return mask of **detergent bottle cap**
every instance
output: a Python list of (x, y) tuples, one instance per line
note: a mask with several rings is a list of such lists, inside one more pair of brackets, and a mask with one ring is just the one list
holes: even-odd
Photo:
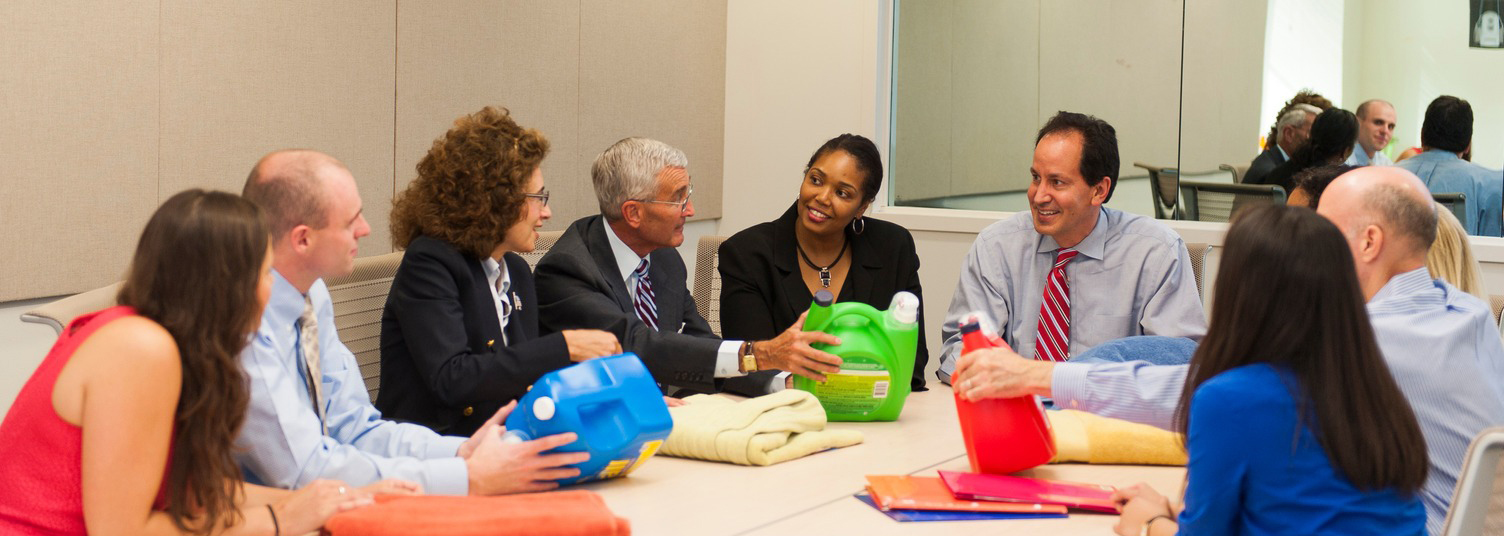
[(891, 302), (888, 310), (893, 319), (902, 324), (912, 324), (917, 323), (920, 302), (919, 298), (915, 295), (906, 291), (902, 291), (895, 294)]
[(960, 327), (959, 332), (964, 335), (977, 332), (981, 330), (980, 324), (975, 321), (969, 321), (964, 324)]
[(552, 398), (546, 396), (542, 396), (535, 400), (532, 406), (532, 410), (534, 415), (538, 420), (545, 421), (552, 419), (556, 411), (556, 405)]
[(834, 303), (835, 299), (834, 295), (827, 289), (821, 289), (814, 294), (813, 299), (815, 304), (822, 307), (829, 307)]

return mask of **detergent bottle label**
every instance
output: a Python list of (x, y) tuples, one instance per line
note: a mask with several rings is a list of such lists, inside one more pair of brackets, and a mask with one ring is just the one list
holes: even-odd
[(841, 373), (827, 374), (825, 383), (816, 383), (813, 391), (828, 413), (867, 413), (875, 410), (887, 399), (892, 377), (888, 370), (880, 364), (875, 362), (850, 360), (843, 364)]

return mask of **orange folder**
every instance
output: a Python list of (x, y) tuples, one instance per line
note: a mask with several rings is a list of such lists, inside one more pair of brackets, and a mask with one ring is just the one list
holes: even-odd
[(630, 535), (630, 526), (626, 519), (615, 517), (596, 493), (581, 490), (490, 497), (446, 496), (377, 496), (377, 504), (339, 513), (325, 523), (324, 534), (335, 536), (376, 536), (422, 534), (438, 534), (468, 536), (491, 535), (542, 536)]
[(956, 499), (940, 478), (902, 475), (867, 475), (868, 487), (875, 503), (881, 510), (900, 509), (1019, 513), (1062, 514), (1068, 513), (1066, 507), (1061, 505), (977, 501)]

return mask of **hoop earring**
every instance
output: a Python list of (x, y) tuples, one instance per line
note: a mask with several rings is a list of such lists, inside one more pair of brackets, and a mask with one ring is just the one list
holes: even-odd
[(851, 226), (854, 233), (858, 235), (862, 234), (865, 230), (865, 221), (863, 217), (858, 217), (852, 221)]

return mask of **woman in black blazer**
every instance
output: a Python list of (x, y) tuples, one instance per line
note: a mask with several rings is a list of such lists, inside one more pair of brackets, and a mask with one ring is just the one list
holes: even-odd
[[(778, 219), (748, 228), (727, 239), (720, 247), (718, 268), (722, 278), (720, 311), (722, 335), (727, 339), (762, 340), (773, 338), (809, 308), (815, 291), (828, 288), (840, 302), (858, 301), (885, 310), (896, 292), (908, 291), (923, 299), (918, 273), (919, 261), (911, 233), (896, 224), (863, 217), (882, 184), (883, 168), (876, 146), (864, 136), (845, 134), (830, 140), (817, 150), (807, 165), (796, 202)], [(925, 390), (924, 371), (928, 358), (921, 308), (920, 334), (911, 384), (914, 391)]]
[(380, 390), (375, 404), (388, 418), (422, 424), (446, 435), (469, 436), (506, 403), (521, 396), (542, 375), (580, 360), (621, 352), (614, 335), (599, 330), (569, 330), (540, 337), (533, 278), (528, 265), (516, 252), (532, 252), (541, 222), (550, 218), (540, 165), (550, 146), (541, 133), (517, 126), (505, 109), (487, 108), (458, 120), (417, 166), (418, 176), (395, 201), (391, 215), (393, 243), (407, 250), (394, 278), (382, 316)]

